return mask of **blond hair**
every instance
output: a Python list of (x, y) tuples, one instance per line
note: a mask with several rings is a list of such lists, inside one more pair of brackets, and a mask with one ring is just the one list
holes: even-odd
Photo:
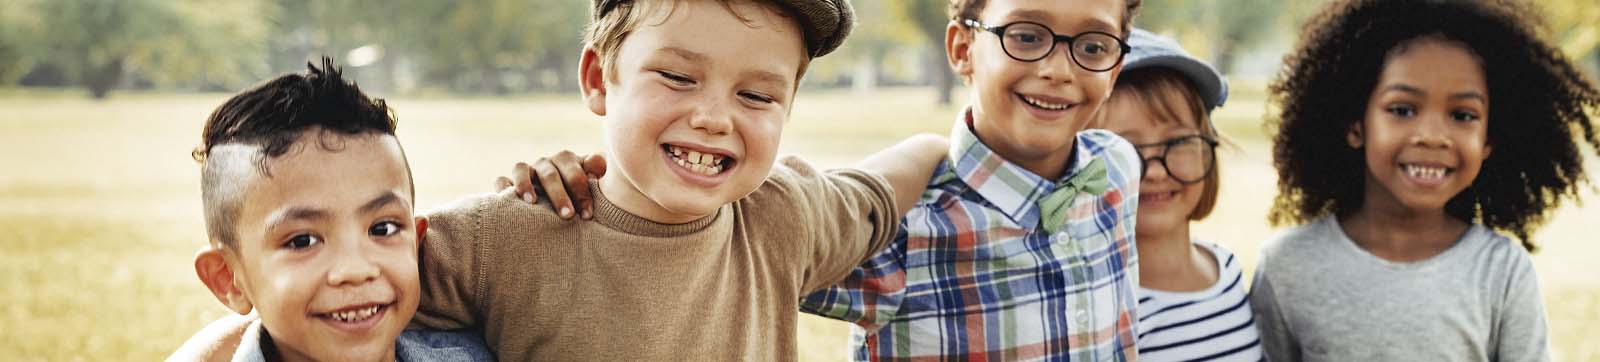
[[(625, 1), (592, 20), (584, 34), (584, 44), (596, 52), (599, 64), (606, 79), (616, 79), (616, 61), (622, 42), (645, 21), (657, 12), (667, 10), (666, 16), (661, 19), (662, 22), (671, 17), (682, 0), (671, 1)], [(785, 8), (773, 2), (747, 0), (761, 5), (773, 13), (791, 20), (798, 20)], [(717, 0), (724, 8), (747, 25), (752, 23), (751, 19), (741, 14), (733, 8), (732, 3), (739, 0)], [(798, 88), (799, 80), (805, 73), (812, 57), (808, 55), (802, 57), (794, 85)]]

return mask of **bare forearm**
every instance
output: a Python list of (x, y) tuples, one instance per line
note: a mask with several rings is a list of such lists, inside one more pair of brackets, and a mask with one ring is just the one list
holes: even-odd
[(896, 206), (900, 213), (896, 218), (903, 217), (904, 213), (916, 204), (925, 190), (928, 181), (938, 164), (944, 159), (950, 143), (946, 137), (932, 134), (919, 134), (910, 137), (888, 148), (873, 154), (857, 164), (860, 169), (883, 176), (888, 182), (893, 190)]

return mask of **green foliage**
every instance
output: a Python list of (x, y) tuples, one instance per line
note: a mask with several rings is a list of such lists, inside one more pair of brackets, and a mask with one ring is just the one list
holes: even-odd
[(97, 99), (123, 81), (125, 73), (134, 72), (156, 85), (195, 84), (236, 84), (258, 78), (263, 66), (257, 61), (266, 30), (255, 15), (261, 11), (260, 3), (247, 1), (72, 0), (68, 1), (33, 1), (14, 3), (18, 16), (38, 19), (37, 27), (33, 29), (38, 38), (26, 55), (31, 63), (50, 63), (64, 71), (73, 83), (86, 86)]

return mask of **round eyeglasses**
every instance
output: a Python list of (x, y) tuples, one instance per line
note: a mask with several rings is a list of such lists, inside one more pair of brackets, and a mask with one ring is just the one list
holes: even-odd
[(965, 19), (961, 22), (967, 26), (993, 33), (1000, 37), (1002, 48), (1009, 57), (1024, 62), (1034, 62), (1045, 58), (1052, 54), (1057, 43), (1065, 42), (1071, 50), (1068, 54), (1076, 64), (1086, 70), (1094, 72), (1104, 72), (1114, 68), (1131, 49), (1123, 40), (1111, 34), (1097, 31), (1089, 31), (1070, 36), (1057, 34), (1043, 24), (1025, 21), (1015, 22), (1000, 26), (987, 27), (975, 19)]
[[(1201, 181), (1212, 172), (1215, 165), (1215, 148), (1219, 143), (1211, 138), (1201, 135), (1190, 135), (1170, 139), (1152, 144), (1133, 145), (1141, 154), (1141, 177), (1153, 162), (1160, 162), (1162, 166), (1170, 177), (1182, 184), (1191, 184)], [(1144, 150), (1157, 147), (1161, 150), (1159, 156), (1143, 158)]]

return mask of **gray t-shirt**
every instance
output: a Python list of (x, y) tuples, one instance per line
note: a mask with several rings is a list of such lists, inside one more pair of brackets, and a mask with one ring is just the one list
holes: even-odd
[(1393, 262), (1369, 254), (1346, 235), (1332, 216), (1282, 232), (1265, 243), (1250, 296), (1265, 352), (1271, 361), (1549, 361), (1548, 335), (1544, 309), (1531, 259), (1519, 243), (1474, 224), (1453, 247), (1431, 258), (1414, 262)]

